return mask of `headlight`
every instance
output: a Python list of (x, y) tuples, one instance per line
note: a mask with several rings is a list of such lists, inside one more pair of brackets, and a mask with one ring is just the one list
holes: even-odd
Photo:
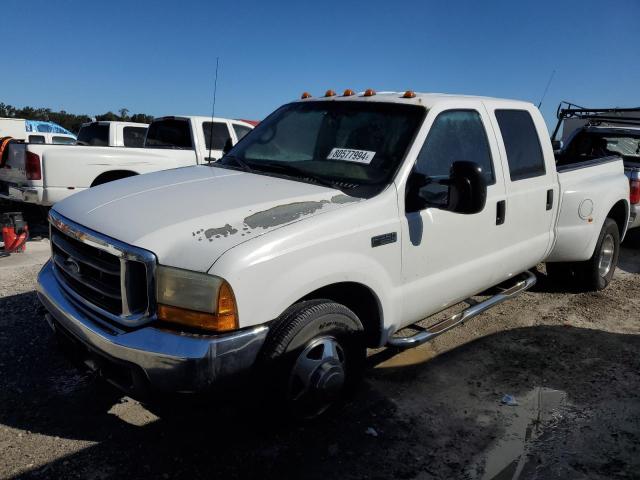
[(234, 330), (238, 328), (237, 308), (233, 292), (230, 286), (224, 279), (211, 275), (169, 267), (159, 266), (157, 270), (157, 306), (158, 318), (164, 321), (217, 332)]

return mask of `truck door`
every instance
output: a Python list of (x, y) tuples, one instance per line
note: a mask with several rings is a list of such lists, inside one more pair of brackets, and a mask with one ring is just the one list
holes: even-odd
[[(502, 253), (495, 243), (501, 232), (497, 220), (496, 206), (505, 200), (505, 187), (495, 138), (491, 133), (490, 120), (480, 101), (465, 102), (465, 108), (450, 109), (435, 107), (430, 110), (425, 125), (429, 129), (405, 189), (404, 215), (402, 219), (402, 261), (404, 288), (404, 321), (412, 323), (460, 301), (494, 283), (493, 279), (501, 274)], [(425, 205), (413, 200), (411, 180), (417, 172), (435, 180), (447, 178), (452, 162), (461, 160), (476, 162), (483, 170), (488, 188), (485, 208), (477, 214), (460, 214), (446, 210), (447, 187), (433, 182), (419, 188), (431, 200)]]
[(553, 222), (559, 196), (557, 178), (553, 158), (545, 160), (544, 152), (540, 141), (541, 135), (548, 135), (543, 119), (539, 114), (534, 115), (526, 109), (488, 108), (493, 122), (505, 172), (506, 202), (502, 238), (503, 250), (502, 261), (509, 272), (515, 274), (526, 268), (532, 267), (544, 259), (553, 239)]

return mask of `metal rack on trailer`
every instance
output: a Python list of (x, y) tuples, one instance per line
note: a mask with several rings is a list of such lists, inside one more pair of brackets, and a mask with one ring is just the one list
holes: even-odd
[[(556, 141), (556, 138), (563, 121), (570, 118), (575, 119), (586, 120), (588, 125), (600, 125), (604, 123), (608, 123), (620, 125), (640, 126), (640, 107), (628, 108), (603, 108), (599, 109), (593, 108), (585, 108), (575, 104), (565, 101), (561, 101), (557, 109), (557, 115), (558, 121), (551, 137), (552, 142)], [(638, 116), (626, 116), (635, 112)]]

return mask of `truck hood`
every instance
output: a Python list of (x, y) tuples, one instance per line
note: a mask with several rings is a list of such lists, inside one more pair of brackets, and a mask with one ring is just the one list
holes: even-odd
[(95, 187), (74, 195), (55, 205), (54, 209), (60, 214), (83, 226), (126, 243), (151, 251), (156, 255), (160, 264), (197, 271), (206, 271), (227, 250), (241, 243), (292, 223), (345, 206), (360, 199), (346, 195), (338, 190), (296, 181), (215, 167), (197, 166), (162, 171), (129, 178)]

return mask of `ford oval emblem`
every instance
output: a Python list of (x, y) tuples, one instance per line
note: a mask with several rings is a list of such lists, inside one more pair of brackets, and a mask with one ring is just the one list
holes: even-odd
[(64, 261), (65, 265), (71, 273), (78, 274), (80, 273), (80, 266), (77, 261), (70, 257), (69, 257)]

